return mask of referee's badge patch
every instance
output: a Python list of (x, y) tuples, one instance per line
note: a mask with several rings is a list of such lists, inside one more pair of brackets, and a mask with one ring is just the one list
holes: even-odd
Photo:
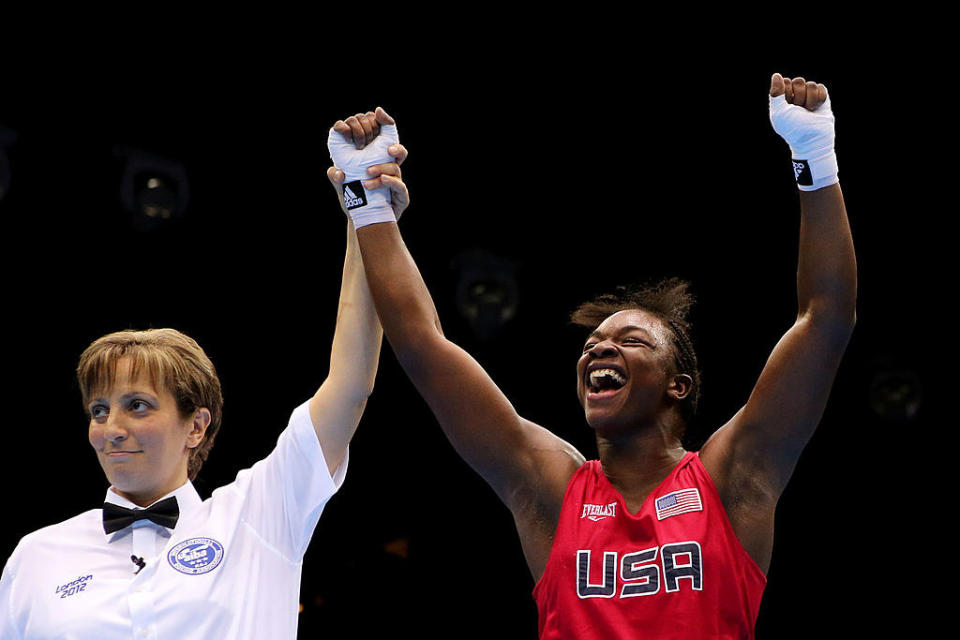
[(189, 575), (199, 575), (207, 573), (213, 570), (222, 562), (224, 555), (224, 547), (214, 539), (200, 537), (188, 539), (176, 545), (168, 554), (168, 561), (172, 568), (181, 573)]
[(692, 512), (698, 512), (703, 510), (700, 494), (698, 488), (690, 488), (673, 492), (655, 499), (656, 512), (658, 520), (662, 520), (669, 517)]

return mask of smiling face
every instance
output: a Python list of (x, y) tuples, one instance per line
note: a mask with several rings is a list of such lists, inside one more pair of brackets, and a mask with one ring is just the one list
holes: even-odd
[(200, 409), (188, 416), (181, 415), (171, 392), (162, 386), (158, 389), (146, 374), (130, 378), (131, 361), (125, 356), (118, 361), (113, 382), (108, 388), (98, 390), (91, 394), (87, 407), (90, 418), (88, 436), (106, 476), (116, 492), (140, 506), (146, 506), (186, 482), (189, 452), (201, 442), (210, 418), (209, 410)]
[(578, 381), (578, 396), (589, 425), (599, 431), (609, 431), (643, 422), (685, 395), (690, 390), (688, 385), (684, 388), (686, 376), (676, 374), (674, 349), (669, 331), (661, 320), (651, 313), (638, 309), (628, 309), (613, 314), (606, 318), (589, 337), (577, 365)]

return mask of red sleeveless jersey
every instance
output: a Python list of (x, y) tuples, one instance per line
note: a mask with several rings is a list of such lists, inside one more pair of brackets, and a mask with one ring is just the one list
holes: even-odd
[(629, 513), (622, 497), (605, 476), (598, 460), (588, 461), (573, 474), (565, 493), (558, 525), (545, 571), (532, 592), (538, 605), (540, 639), (590, 639), (605, 640), (639, 638), (753, 640), (755, 624), (766, 579), (762, 571), (742, 547), (725, 512), (714, 484), (695, 452), (688, 452), (663, 482), (649, 495), (636, 515)]

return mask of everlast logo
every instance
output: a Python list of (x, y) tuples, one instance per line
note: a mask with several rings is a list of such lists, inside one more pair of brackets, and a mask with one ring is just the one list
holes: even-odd
[(609, 517), (616, 517), (616, 502), (605, 505), (583, 504), (583, 511), (580, 519), (587, 518), (593, 521), (597, 521)]
[(350, 210), (367, 205), (366, 195), (362, 185), (361, 181), (357, 180), (343, 185), (343, 190), (344, 204), (347, 210)]

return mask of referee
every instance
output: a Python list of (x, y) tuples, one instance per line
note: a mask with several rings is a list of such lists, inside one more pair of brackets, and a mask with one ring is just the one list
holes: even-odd
[[(344, 481), (348, 460), (348, 444), (358, 424), (375, 380), (382, 334), (365, 279), (353, 226), (349, 225), (338, 316), (331, 351), (329, 375), (314, 396), (294, 410), (273, 451), (203, 502), (192, 484), (219, 431), (222, 402), (220, 383), (213, 365), (196, 341), (173, 329), (116, 332), (99, 338), (82, 353), (77, 378), (89, 418), (89, 439), (110, 485), (102, 506), (24, 536), (6, 563), (0, 582), (0, 639), (128, 639), (296, 638), (302, 560), (324, 506)], [(256, 434), (261, 425), (250, 424), (250, 433)]]

